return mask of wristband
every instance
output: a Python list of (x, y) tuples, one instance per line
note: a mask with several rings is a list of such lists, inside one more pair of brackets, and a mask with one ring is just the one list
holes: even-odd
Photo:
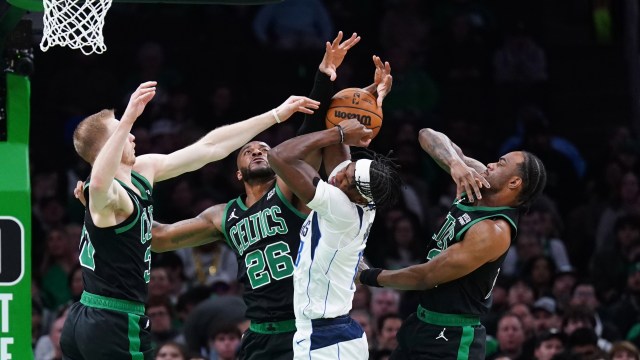
[(382, 272), (382, 269), (378, 268), (369, 268), (371, 269), (366, 269), (362, 271), (361, 272), (359, 278), (361, 284), (371, 286), (378, 287), (382, 287), (378, 282), (377, 277), (378, 279), (378, 275)]
[(340, 135), (340, 143), (342, 144), (344, 140), (344, 133), (342, 127), (339, 125), (335, 125), (335, 127), (337, 127), (339, 131)]
[(276, 108), (272, 110), (272, 115), (273, 115), (276, 121), (276, 123), (281, 123), (281, 120), (277, 114)]

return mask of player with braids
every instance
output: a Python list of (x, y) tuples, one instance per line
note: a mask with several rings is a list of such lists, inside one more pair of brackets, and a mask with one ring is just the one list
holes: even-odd
[(424, 359), (431, 358), (484, 359), (486, 331), (478, 319), (490, 310), (492, 290), (509, 247), (516, 236), (519, 213), (527, 209), (544, 190), (547, 177), (544, 165), (538, 157), (526, 151), (515, 151), (504, 155), (496, 162), (485, 165), (474, 159), (465, 156), (460, 149), (444, 134), (428, 129), (422, 129), (419, 135), (420, 145), (441, 167), (451, 175), (457, 186), (456, 198), (439, 230), (434, 234), (428, 245), (428, 254), (424, 263), (398, 270), (363, 269), (358, 276), (359, 281), (364, 285), (420, 291), (420, 301), (416, 312), (405, 321), (398, 333), (398, 348), (391, 354), (391, 359)]
[(399, 177), (395, 174), (398, 166), (387, 156), (365, 149), (364, 157), (373, 159), (370, 168), (371, 178), (371, 182), (363, 182), (356, 180), (356, 187), (361, 193), (366, 194), (368, 198), (378, 199), (374, 202), (369, 204), (369, 207), (376, 208), (384, 204), (393, 204), (397, 202), (399, 194), (395, 189), (399, 188), (401, 182)]
[[(354, 118), (342, 122), (333, 128), (296, 137), (284, 142), (271, 150), (268, 155), (269, 162), (276, 173), (300, 199), (312, 210), (300, 229), (300, 244), (296, 259), (293, 277), (294, 289), (294, 307), (297, 331), (294, 336), (294, 359), (368, 359), (368, 348), (366, 336), (360, 325), (349, 316), (355, 288), (354, 280), (377, 208), (392, 205), (400, 195), (400, 178), (393, 163), (385, 157), (375, 154), (372, 159), (351, 160), (348, 146), (368, 146), (372, 131), (366, 128)], [(317, 171), (308, 161), (311, 154), (323, 149), (323, 161), (329, 174), (327, 181), (321, 180)]]

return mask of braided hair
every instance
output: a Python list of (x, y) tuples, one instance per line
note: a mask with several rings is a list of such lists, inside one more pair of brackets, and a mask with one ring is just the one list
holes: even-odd
[(520, 207), (526, 211), (539, 196), (545, 188), (547, 180), (547, 173), (543, 163), (536, 155), (527, 151), (522, 151), (524, 157), (524, 161), (518, 165), (518, 169), (522, 178), (523, 186), (518, 196), (519, 207)]
[(356, 187), (361, 193), (366, 195), (374, 200), (368, 206), (373, 209), (389, 207), (396, 204), (401, 195), (401, 190), (402, 182), (399, 174), (397, 170), (399, 166), (390, 158), (391, 152), (386, 156), (367, 149), (362, 149), (357, 154), (372, 160), (369, 171), (370, 175), (370, 181), (366, 182), (356, 181)]

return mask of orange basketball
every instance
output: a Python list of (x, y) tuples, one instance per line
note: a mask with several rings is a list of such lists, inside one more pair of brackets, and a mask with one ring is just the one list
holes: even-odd
[(326, 115), (326, 127), (331, 128), (343, 121), (348, 119), (355, 118), (361, 123), (373, 131), (373, 138), (377, 135), (381, 127), (383, 115), (382, 108), (377, 106), (376, 98), (368, 92), (358, 88), (348, 88), (340, 91), (333, 96), (329, 109)]

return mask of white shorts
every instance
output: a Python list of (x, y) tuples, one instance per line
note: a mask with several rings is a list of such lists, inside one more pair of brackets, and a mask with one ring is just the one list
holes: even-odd
[(293, 338), (294, 360), (331, 360), (342, 359), (365, 360), (369, 358), (368, 346), (366, 335), (363, 330), (357, 322), (347, 315), (331, 319), (300, 320), (296, 320), (296, 326), (297, 330)]

